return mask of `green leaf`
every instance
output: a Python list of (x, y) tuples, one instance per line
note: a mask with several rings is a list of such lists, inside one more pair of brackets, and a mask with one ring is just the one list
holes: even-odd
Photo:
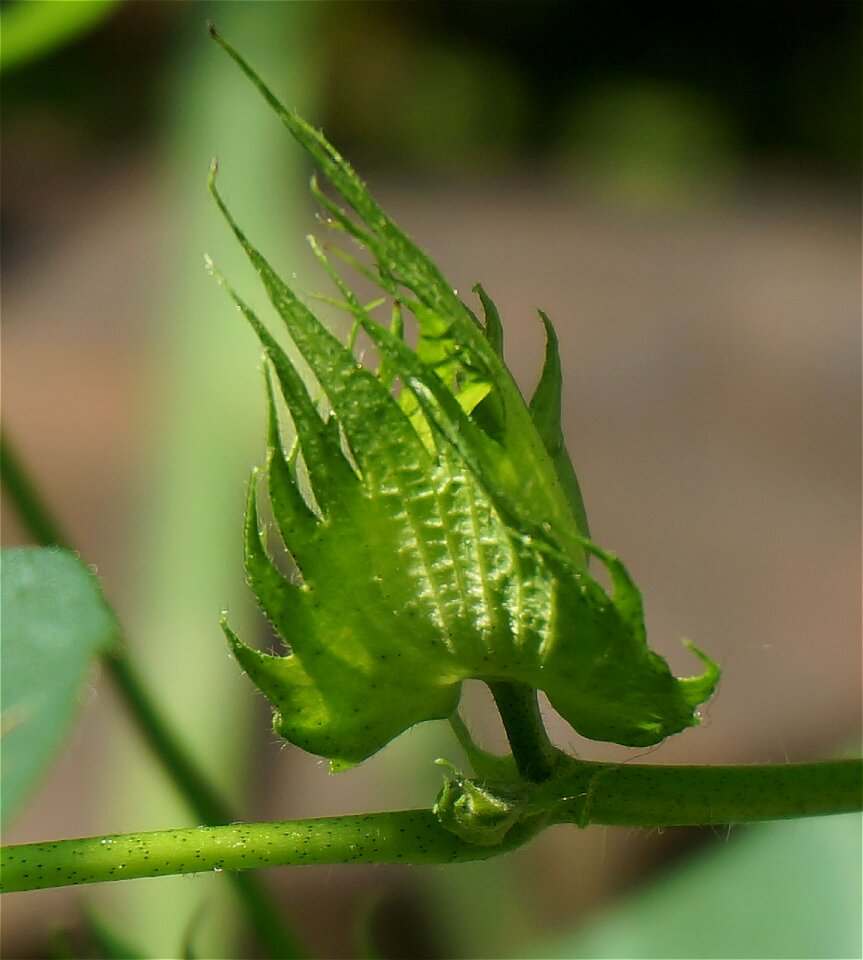
[[(700, 677), (678, 679), (646, 643), (640, 596), (618, 558), (585, 539), (586, 517), (560, 425), (560, 365), (554, 332), (545, 315), (547, 357), (534, 400), (527, 406), (503, 361), (501, 325), (493, 302), (479, 287), (485, 322), (479, 322), (432, 263), (382, 212), (352, 169), (316, 129), (282, 107), (239, 56), (226, 47), (270, 101), (289, 130), (316, 161), (359, 222), (318, 191), (335, 227), (357, 238), (374, 260), (374, 270), (361, 269), (392, 303), (394, 322), (384, 327), (360, 302), (315, 241), (312, 247), (337, 287), (339, 300), (376, 348), (381, 362), (377, 373), (361, 363), (282, 280), (237, 224), (210, 178), (212, 195), (252, 263), (304, 364), (303, 374), (270, 331), (217, 273), (258, 337), (293, 423), (297, 441), (289, 452), (282, 448), (277, 401), (269, 391), (267, 495), (276, 527), (297, 568), (295, 576), (284, 575), (259, 514), (256, 476), (250, 485), (245, 523), (245, 562), (249, 584), (288, 651), (282, 656), (251, 650), (224, 626), (238, 661), (276, 708), (275, 727), (282, 737), (341, 766), (361, 761), (415, 722), (452, 715), (464, 679), (511, 680), (545, 691), (556, 710), (583, 736), (635, 746), (650, 745), (697, 722), (695, 708), (711, 694), (719, 675), (714, 663), (694, 649), (708, 667)], [(605, 564), (614, 587), (610, 596), (586, 573), (589, 554)], [(402, 327), (406, 316), (416, 323), (416, 346), (410, 346)], [(308, 371), (317, 385), (320, 403), (311, 397)]]
[(91, 938), (98, 949), (99, 955), (107, 960), (146, 960), (146, 954), (136, 947), (132, 945), (98, 914), (93, 909), (87, 909), (85, 916), (85, 923)]
[(76, 713), (93, 657), (108, 650), (117, 637), (117, 625), (93, 575), (75, 554), (58, 548), (16, 548), (2, 551), (2, 739), (2, 820), (4, 824), (21, 807), (54, 756)]
[(112, 12), (120, 0), (77, 0), (73, 3), (47, 0), (18, 0), (4, 5), (0, 14), (0, 29), (2, 33), (2, 54), (0, 58), (0, 69), (5, 71), (46, 55), (91, 30)]
[(649, 958), (839, 958), (861, 956), (861, 817), (856, 814), (753, 825), (737, 829), (727, 841), (685, 862), (620, 904), (587, 923), (583, 930), (544, 944), (527, 955), (546, 960), (568, 960), (630, 957)]

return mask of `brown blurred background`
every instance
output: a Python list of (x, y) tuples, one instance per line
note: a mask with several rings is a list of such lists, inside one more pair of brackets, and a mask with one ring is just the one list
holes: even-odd
[[(268, 711), (228, 658), (216, 623), (222, 606), (256, 624), (239, 572), (243, 482), (264, 448), (258, 350), (201, 267), (206, 248), (244, 290), (254, 288), (203, 189), (210, 156), (218, 154), (222, 185), (238, 216), (299, 288), (320, 289), (300, 239), (316, 225), (304, 190), (308, 170), (231, 63), (207, 40), (203, 22), (210, 16), (290, 104), (320, 124), (361, 170), (381, 204), (431, 255), (464, 295), (479, 280), (497, 301), (507, 332), (507, 358), (529, 391), (541, 362), (543, 308), (557, 325), (565, 371), (565, 426), (598, 543), (621, 554), (643, 592), (654, 646), (679, 674), (697, 669), (678, 638), (691, 637), (724, 666), (720, 692), (705, 711), (705, 723), (649, 754), (657, 762), (764, 762), (824, 757), (860, 735), (860, 6), (854, 2), (118, 3), (89, 34), (3, 77), (3, 424), (85, 558), (95, 564), (166, 707), (248, 819), (315, 815), (426, 804), (434, 798), (439, 754), (461, 759), (443, 724), (425, 725), (354, 771), (330, 777), (316, 759), (283, 747), (269, 730)], [(567, 929), (692, 846), (718, 842), (712, 832), (557, 829), (517, 855), (482, 866), (411, 871), (351, 867), (271, 871), (268, 877), (317, 956), (355, 955), (354, 921), (373, 899), (385, 956), (513, 956), (552, 931)], [(176, 826), (189, 821), (146, 756), (105, 679), (96, 674), (68, 753), (6, 840)], [(215, 879), (139, 882), (8, 898), (4, 916), (4, 957), (45, 956), (52, 929), (82, 938), (82, 902), (109, 917), (151, 956), (170, 956), (193, 912), (203, 903), (202, 942), (241, 937), (225, 956), (245, 956), (242, 934), (232, 933)], [(559, 743), (588, 757), (615, 758), (634, 752), (582, 741), (549, 717)], [(474, 725), (492, 746), (501, 744), (481, 691), (469, 690)], [(28, 542), (11, 509), (3, 513), (4, 545)]]

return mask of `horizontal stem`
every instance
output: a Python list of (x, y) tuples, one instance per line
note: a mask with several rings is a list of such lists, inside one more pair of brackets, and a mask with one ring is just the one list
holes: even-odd
[[(137, 728), (174, 785), (182, 795), (198, 819), (209, 824), (225, 823), (236, 819), (229, 805), (224, 801), (157, 705), (135, 669), (122, 637), (114, 648), (103, 655), (102, 660)], [(15, 505), (25, 525), (37, 542), (44, 546), (55, 545), (71, 549), (59, 525), (9, 443), (5, 431), (0, 431), (0, 458), (3, 487)], [(231, 878), (236, 892), (259, 939), (272, 957), (288, 958), (304, 956), (297, 938), (281, 918), (278, 906), (253, 874), (233, 874)]]
[(548, 784), (536, 800), (551, 810), (556, 822), (574, 822), (584, 827), (591, 824), (663, 827), (741, 823), (855, 812), (863, 809), (863, 761), (856, 759), (823, 762), (764, 765), (703, 766), (669, 766), (578, 762), (572, 773)]
[[(218, 792), (153, 700), (127, 655), (125, 646), (121, 644), (103, 656), (102, 660), (119, 692), (139, 731), (175, 787), (181, 794), (199, 821), (210, 826), (229, 823), (238, 819), (231, 808)], [(296, 936), (280, 915), (280, 908), (254, 874), (232, 873), (229, 877), (258, 939), (266, 947), (268, 956), (282, 958), (303, 957), (305, 953)]]
[[(287, 865), (351, 863), (383, 863), (438, 864), (486, 859), (516, 847), (534, 835), (536, 820), (513, 826), (500, 846), (482, 846), (461, 840), (440, 825), (431, 810), (414, 810), (308, 820), (203, 827), (10, 846), (2, 850), (3, 889), (7, 892), (125, 879)], [(547, 810), (549, 822), (559, 823), (656, 826), (708, 825), (834, 814), (860, 810), (863, 797), (863, 765), (858, 759), (832, 762), (765, 766), (655, 766), (577, 762), (570, 773), (538, 787), (530, 802), (533, 810)]]
[(317, 819), (203, 827), (9, 846), (2, 849), (2, 892), (12, 892), (69, 885), (168, 875), (289, 865), (346, 863), (350, 862), (381, 863), (436, 864), (487, 858), (501, 852), (502, 847), (482, 847), (467, 843), (441, 827), (431, 810), (414, 810)]

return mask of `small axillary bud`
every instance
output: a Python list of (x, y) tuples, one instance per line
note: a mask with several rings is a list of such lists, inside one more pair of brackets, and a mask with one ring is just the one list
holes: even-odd
[(529, 813), (524, 787), (516, 784), (491, 784), (466, 778), (446, 761), (439, 759), (436, 763), (447, 768), (449, 773), (433, 808), (434, 813), (443, 827), (467, 842), (483, 845), (494, 846), (501, 843), (509, 831)]

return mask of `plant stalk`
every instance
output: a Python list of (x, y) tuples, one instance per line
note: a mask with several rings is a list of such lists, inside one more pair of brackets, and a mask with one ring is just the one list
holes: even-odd
[(430, 810), (413, 810), (319, 819), (192, 828), (22, 845), (4, 848), (2, 856), (3, 892), (30, 890), (76, 884), (223, 870), (235, 871), (292, 864), (379, 863), (437, 864), (482, 859), (501, 853), (501, 847), (483, 847), (467, 843), (441, 827)]
[(572, 771), (539, 788), (536, 801), (548, 808), (553, 822), (571, 822), (583, 827), (593, 824), (656, 827), (723, 825), (855, 812), (863, 809), (863, 759), (847, 759), (834, 761), (756, 765), (677, 766), (597, 763), (576, 760)]
[[(102, 656), (101, 660), (142, 737), (161, 764), (170, 781), (184, 798), (197, 819), (209, 826), (235, 822), (238, 818), (191, 755), (151, 696), (130, 659), (122, 635), (114, 648)], [(55, 546), (72, 549), (22, 464), (13, 451), (3, 431), (0, 435), (0, 452), (3, 486), (34, 539), (43, 546)], [(256, 934), (273, 958), (298, 958), (305, 954), (294, 935), (285, 925), (276, 906), (263, 886), (252, 875), (232, 874), (231, 879)]]
[[(359, 862), (378, 863), (441, 864), (485, 859), (513, 849), (535, 834), (530, 824), (516, 824), (498, 846), (464, 842), (441, 826), (430, 810), (414, 810), (317, 819), (204, 827), (18, 845), (3, 848), (1, 862), (4, 893), (69, 885), (221, 870), (240, 871), (256, 867)], [(545, 807), (552, 823), (597, 824), (653, 827), (739, 823), (860, 811), (863, 788), (863, 763), (857, 759), (819, 763), (758, 766), (683, 766), (617, 765), (580, 761), (572, 772), (540, 786), (532, 801)]]
[(6, 430), (1, 430), (0, 435), (0, 469), (2, 469), (2, 484), (23, 523), (36, 542), (43, 546), (50, 546), (54, 545), (68, 548), (68, 542), (52, 514), (35, 488), (21, 462), (7, 439)]
[(500, 714), (516, 765), (522, 777), (530, 782), (539, 783), (553, 777), (558, 752), (549, 739), (539, 708), (536, 690), (524, 684), (513, 682), (496, 681), (488, 684)]

